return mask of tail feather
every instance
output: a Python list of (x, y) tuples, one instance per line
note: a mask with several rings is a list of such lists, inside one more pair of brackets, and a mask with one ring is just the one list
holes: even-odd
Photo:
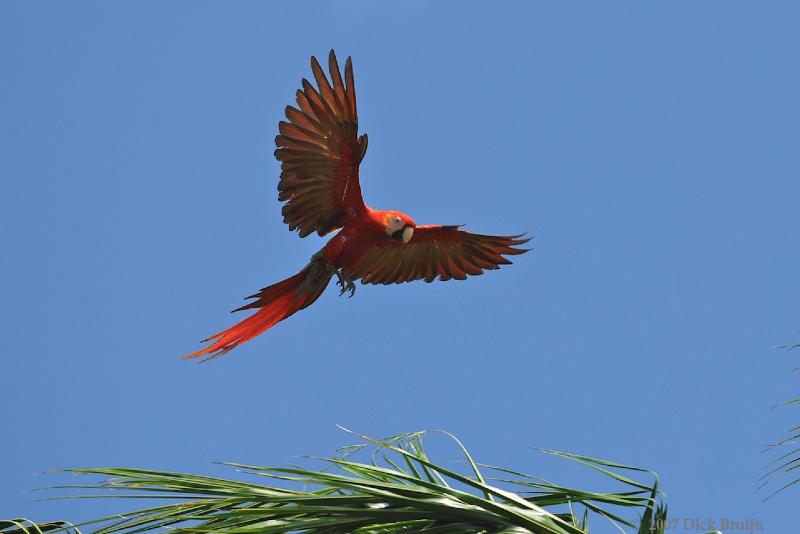
[(196, 352), (183, 356), (184, 360), (208, 355), (203, 361), (215, 358), (250, 340), (264, 332), (279, 322), (316, 301), (327, 286), (332, 274), (316, 263), (312, 263), (296, 275), (265, 288), (247, 298), (255, 298), (256, 300), (233, 311), (237, 311), (258, 308), (257, 312), (229, 328), (202, 341), (204, 342), (213, 341), (212, 344)]

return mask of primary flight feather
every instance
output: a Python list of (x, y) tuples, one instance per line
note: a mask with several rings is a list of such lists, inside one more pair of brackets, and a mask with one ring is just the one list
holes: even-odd
[(526, 252), (517, 246), (530, 240), (519, 235), (499, 236), (474, 234), (459, 229), (457, 225), (418, 225), (407, 215), (398, 211), (373, 210), (364, 203), (359, 182), (359, 165), (367, 150), (367, 134), (358, 135), (356, 97), (351, 59), (346, 59), (343, 79), (335, 54), (329, 53), (329, 80), (315, 57), (310, 58), (316, 88), (305, 78), (296, 94), (297, 107), (286, 106), (287, 121), (280, 121), (275, 156), (282, 163), (278, 188), (284, 222), (303, 237), (315, 232), (322, 236), (334, 230), (341, 229), (310, 261), (302, 271), (249, 297), (255, 300), (237, 310), (258, 309), (252, 316), (203, 341), (213, 341), (210, 345), (184, 358), (216, 357), (257, 336), (284, 319), (313, 303), (336, 274), (342, 293), (355, 293), (354, 281), (359, 279), (365, 284), (388, 284), (422, 280), (426, 281), (460, 279), (511, 263), (505, 256)]

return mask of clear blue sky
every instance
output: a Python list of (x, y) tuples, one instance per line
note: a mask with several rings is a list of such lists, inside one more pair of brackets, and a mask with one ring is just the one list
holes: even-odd
[[(120, 508), (119, 502), (41, 503), (28, 490), (64, 481), (58, 475), (31, 476), (51, 468), (97, 465), (141, 466), (219, 473), (211, 459), (282, 465), (298, 454), (325, 454), (351, 441), (335, 423), (378, 436), (427, 428), (445, 428), (461, 437), (480, 459), (576, 484), (596, 481), (531, 451), (529, 445), (562, 449), (649, 467), (661, 473), (673, 517), (758, 518), (775, 534), (796, 528), (797, 490), (762, 505), (754, 483), (770, 457), (759, 450), (800, 418), (791, 408), (770, 412), (770, 405), (797, 395), (796, 356), (770, 347), (798, 340), (798, 235), (800, 87), (800, 6), (795, 2), (502, 3), (422, 2), (387, 3), (7, 2), (0, 3), (0, 216), (2, 311), (0, 516), (79, 519)], [(243, 296), (297, 272), (324, 242), (315, 236), (301, 240), (283, 225), (276, 193), (279, 167), (272, 154), (277, 126), (302, 77), (310, 77), (309, 55), (324, 56), (331, 49), (354, 58), (361, 128), (371, 139), (361, 178), (366, 201), (375, 208), (400, 209), (421, 223), (465, 223), (476, 232), (533, 234), (534, 250), (502, 270), (464, 282), (359, 288), (354, 299), (338, 298), (332, 287), (315, 305), (212, 364), (198, 365), (178, 359), (208, 335), (230, 324)]]

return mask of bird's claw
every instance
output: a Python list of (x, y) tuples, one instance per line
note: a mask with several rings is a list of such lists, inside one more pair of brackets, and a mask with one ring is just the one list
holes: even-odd
[(344, 295), (347, 291), (351, 292), (348, 298), (350, 298), (354, 295), (356, 288), (355, 284), (352, 278), (351, 278), (340, 269), (336, 269), (338, 270), (334, 271), (338, 278), (337, 283), (340, 287), (340, 296)]

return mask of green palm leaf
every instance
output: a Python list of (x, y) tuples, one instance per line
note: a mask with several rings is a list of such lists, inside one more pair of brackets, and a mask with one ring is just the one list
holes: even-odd
[(64, 521), (57, 521), (45, 523), (37, 523), (27, 519), (21, 518), (10, 520), (0, 520), (0, 534), (42, 534), (53, 531), (66, 532), (77, 534), (81, 534), (81, 531), (73, 525)]
[[(794, 477), (764, 498), (765, 501), (786, 489), (800, 483), (800, 449), (797, 445), (800, 440), (800, 424), (789, 429), (785, 438), (775, 443), (768, 446), (767, 450), (790, 448), (769, 464), (767, 473), (762, 476), (760, 489), (764, 487), (775, 479), (781, 476), (787, 476)], [(800, 403), (800, 398), (796, 398), (779, 404), (775, 407), (792, 405)], [(778, 348), (789, 350), (800, 348), (800, 344), (795, 344), (779, 347)]]
[[(160, 504), (79, 524), (101, 534), (146, 532), (167, 527), (176, 533), (226, 533), (235, 534), (300, 532), (310, 534), (342, 533), (509, 534), (588, 534), (591, 515), (616, 524), (621, 532), (663, 533), (667, 509), (660, 499), (657, 476), (641, 468), (558, 451), (544, 451), (599, 472), (619, 485), (619, 491), (611, 493), (577, 489), (554, 484), (521, 472), (478, 463), (452, 434), (438, 431), (454, 441), (465, 461), (466, 473), (435, 462), (428, 457), (422, 440), (430, 433), (418, 432), (381, 439), (355, 434), (365, 443), (345, 448), (332, 457), (311, 459), (323, 463), (321, 468), (255, 466), (231, 463), (224, 464), (267, 481), (263, 484), (190, 474), (131, 468), (95, 468), (68, 470), (75, 474), (104, 476), (101, 483), (60, 486), (71, 490), (94, 491), (67, 498), (89, 498), (156, 499)], [(17, 526), (0, 534), (52, 531), (47, 524), (39, 530)], [(652, 474), (653, 482), (648, 484), (632, 478), (638, 474)], [(66, 530), (73, 526), (60, 523), (55, 529)]]

